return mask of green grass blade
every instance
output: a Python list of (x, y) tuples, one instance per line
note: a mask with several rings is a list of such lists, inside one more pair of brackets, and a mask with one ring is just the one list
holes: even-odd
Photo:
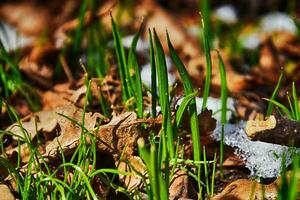
[(207, 167), (208, 163), (207, 165), (206, 153), (205, 146), (203, 146), (203, 155), (204, 167), (205, 181), (205, 185), (206, 191), (208, 196), (210, 196), (209, 180), (208, 175), (208, 165)]
[(174, 137), (172, 128), (171, 115), (169, 99), (169, 93), (168, 76), (165, 58), (163, 48), (157, 35), (154, 29), (154, 38), (156, 57), (157, 71), (159, 87), (159, 92), (160, 102), (162, 113), (165, 123), (163, 123), (163, 131), (166, 132), (168, 149), (172, 159), (174, 156)]
[(188, 107), (191, 101), (197, 96), (198, 92), (196, 91), (192, 92), (194, 93), (189, 94), (186, 96), (184, 98), (181, 103), (176, 112), (176, 127), (179, 127), (182, 121), (184, 113)]
[(226, 122), (227, 124), (227, 114), (226, 116), (227, 110), (227, 95), (228, 97), (227, 90), (227, 84), (226, 73), (224, 63), (222, 58), (219, 52), (219, 51), (216, 50), (217, 54), (218, 54), (219, 68), (220, 75), (221, 79), (221, 123), (225, 124)]
[(210, 21), (210, 13), (211, 13), (210, 9), (209, 0), (199, 0), (200, 10), (203, 17), (203, 19), (205, 27), (207, 27), (207, 34), (209, 42), (211, 43), (213, 36), (212, 38), (212, 33), (211, 29), (209, 25)]
[(290, 179), (289, 196), (289, 200), (292, 200), (297, 199), (298, 189), (299, 173), (300, 173), (299, 168), (300, 170), (299, 161), (300, 161), (299, 159), (300, 157), (298, 156), (300, 155), (296, 156), (295, 157), (293, 160), (293, 169), (292, 174)]
[[(277, 96), (279, 90), (281, 86), (284, 72), (285, 71), (281, 70), (281, 73), (277, 83), (270, 99), (272, 100), (276, 100), (275, 99)], [(273, 110), (273, 108), (274, 104), (270, 101), (269, 101), (267, 110), (266, 115), (266, 116), (270, 116)]]
[(300, 119), (299, 103), (297, 94), (295, 84), (293, 81), (292, 86), (292, 93), (294, 105), (295, 117), (295, 118), (298, 122)]
[(287, 91), (287, 94), (286, 94), (289, 106), (290, 110), (292, 114), (292, 118), (295, 119), (296, 119), (294, 108), (293, 103), (292, 105), (291, 99)]
[(213, 169), (211, 179), (211, 194), (210, 192), (211, 196), (211, 198), (214, 194), (214, 190), (215, 176), (215, 172), (217, 160), (216, 157), (216, 152), (214, 155), (214, 160), (212, 161), (214, 161), (213, 165)]
[[(190, 102), (189, 107), (190, 123), (192, 135), (194, 157), (195, 161), (200, 161), (201, 157), (200, 156), (201, 152), (200, 143), (200, 137), (197, 112), (196, 103), (196, 101), (194, 97)], [(191, 79), (183, 63), (175, 51), (175, 50), (172, 44), (168, 35), (167, 33), (168, 45), (171, 57), (181, 77), (184, 88), (185, 94), (188, 95), (193, 94), (194, 92)]]
[(139, 30), (134, 37), (132, 42), (131, 47), (129, 50), (128, 59), (128, 64), (131, 86), (132, 87), (136, 98), (137, 104), (137, 113), (139, 118), (142, 118), (143, 116), (143, 99), (142, 82), (141, 78), (140, 69), (138, 65), (136, 53), (136, 49), (137, 43), (142, 31), (143, 25), (142, 23)]
[(149, 167), (150, 167), (149, 173), (152, 180), (150, 181), (151, 187), (153, 194), (153, 199), (155, 200), (159, 200), (160, 193), (159, 190), (159, 179), (158, 177), (159, 173), (157, 173), (159, 169), (158, 170), (157, 155), (156, 145), (155, 143), (151, 143), (150, 150), (150, 163), (151, 163)]
[(59, 166), (61, 167), (65, 167), (63, 166), (71, 167), (77, 172), (81, 175), (80, 176), (83, 180), (85, 184), (88, 189), (89, 193), (90, 193), (94, 200), (98, 199), (97, 196), (94, 191), (90, 183), (90, 181), (88, 177), (80, 167), (74, 164), (70, 163), (66, 163)]
[(227, 84), (226, 73), (224, 63), (219, 51), (216, 50), (217, 54), (218, 54), (219, 68), (220, 75), (221, 79), (221, 119), (222, 127), (220, 145), (220, 165), (221, 177), (223, 177), (223, 170), (224, 152), (224, 126), (227, 122)]
[(289, 111), (287, 107), (280, 103), (274, 100), (268, 99), (263, 98), (266, 100), (271, 102), (275, 105), (279, 107), (284, 113), (288, 115), (289, 118), (293, 119), (293, 114)]
[(208, 27), (208, 23), (205, 22), (206, 19), (202, 19), (203, 33), (203, 42), (205, 55), (206, 61), (206, 73), (204, 86), (203, 97), (202, 111), (205, 110), (205, 109), (207, 105), (207, 100), (209, 95), (210, 89), (211, 78), (212, 72), (212, 66), (210, 49), (210, 45)]
[(152, 117), (155, 118), (156, 116), (156, 109), (157, 95), (157, 91), (156, 74), (156, 67), (154, 51), (153, 43), (152, 34), (149, 28), (148, 32), (149, 31), (150, 49), (150, 56), (151, 74), (151, 83), (152, 105)]
[(122, 88), (122, 96), (123, 102), (125, 102), (129, 99), (130, 95), (129, 90), (129, 81), (127, 78), (128, 73), (126, 72), (127, 70), (127, 65), (126, 60), (124, 47), (123, 47), (121, 38), (119, 30), (111, 14), (111, 19), (113, 36), (114, 40), (114, 47), (116, 52), (119, 69), (120, 76)]

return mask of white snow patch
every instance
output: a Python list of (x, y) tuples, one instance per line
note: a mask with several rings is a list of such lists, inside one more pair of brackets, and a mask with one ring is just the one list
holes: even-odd
[[(221, 100), (218, 98), (208, 97), (207, 103), (207, 107), (210, 111), (211, 109), (213, 113), (216, 113), (212, 116), (218, 121), (221, 121)], [(227, 98), (227, 108), (229, 109), (226, 114), (227, 114), (227, 119), (231, 119), (230, 118), (232, 114), (232, 111), (234, 111), (235, 110), (234, 105), (234, 101), (231, 97)], [(196, 97), (196, 102), (197, 112), (198, 116), (201, 112), (202, 108), (203, 98), (201, 97)], [(181, 104), (184, 98), (182, 97), (177, 101), (176, 106), (177, 107)], [(233, 110), (231, 111), (229, 110)]]
[(288, 15), (284, 13), (278, 12), (271, 12), (273, 13), (266, 14), (262, 19), (260, 24), (263, 31), (266, 32), (282, 31), (286, 31), (291, 33), (293, 34), (297, 34), (298, 30), (296, 25), (293, 19)]
[[(150, 63), (146, 63), (148, 64), (143, 65), (141, 71), (141, 76), (142, 82), (148, 86), (149, 87), (151, 87), (151, 67)], [(168, 57), (166, 57), (166, 63), (168, 75), (168, 79), (169, 85), (173, 85), (176, 81), (176, 77), (174, 73), (171, 72), (172, 68), (172, 62), (170, 58)], [(158, 92), (158, 87), (157, 90)]]
[(257, 49), (258, 47), (261, 43), (261, 41), (258, 34), (256, 33), (252, 33), (241, 37), (241, 40), (240, 38), (243, 47), (246, 49), (253, 50)]
[(4, 22), (0, 21), (0, 39), (6, 51), (12, 51), (31, 43), (33, 40), (32, 38), (26, 37), (23, 35), (19, 33), (17, 33), (17, 31), (15, 28)]
[[(149, 42), (143, 39), (139, 38), (138, 42), (137, 43), (136, 50), (137, 52), (146, 53), (149, 51), (150, 45), (149, 47)], [(122, 38), (122, 43), (124, 47), (124, 48), (128, 48), (128, 50), (131, 46), (132, 40), (134, 39), (134, 35), (129, 35)]]
[[(299, 149), (273, 144), (257, 141), (253, 141), (249, 140), (244, 130), (246, 122), (240, 122), (238, 125), (226, 124), (224, 128), (224, 143), (227, 145), (235, 148), (235, 154), (236, 154), (246, 161), (246, 166), (251, 172), (250, 176), (257, 177), (266, 178), (270, 178), (279, 176), (281, 167), (282, 155), (285, 154), (286, 156), (286, 165), (289, 165), (292, 161), (291, 157), (292, 151), (300, 153)], [(219, 124), (213, 134), (214, 138), (219, 141), (221, 136), (221, 127)]]
[(236, 9), (231, 5), (223, 5), (215, 10), (215, 14), (218, 19), (223, 22), (227, 24), (233, 24), (237, 22), (238, 20)]

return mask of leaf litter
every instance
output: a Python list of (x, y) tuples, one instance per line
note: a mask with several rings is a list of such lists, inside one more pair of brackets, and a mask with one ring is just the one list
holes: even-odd
[[(83, 113), (84, 100), (87, 90), (84, 77), (75, 73), (73, 78), (69, 73), (74, 67), (67, 62), (68, 55), (61, 56), (64, 46), (69, 44), (72, 32), (76, 31), (80, 20), (74, 18), (80, 5), (77, 1), (64, 2), (59, 6), (55, 6), (55, 2), (42, 5), (34, 1), (30, 3), (14, 3), (6, 2), (0, 5), (0, 15), (5, 21), (14, 26), (22, 33), (36, 39), (25, 47), (21, 47), (21, 54), (20, 69), (28, 79), (36, 85), (42, 104), (42, 111), (33, 113), (21, 120), (23, 129), (16, 123), (9, 126), (6, 130), (14, 133), (13, 140), (17, 141), (19, 136), (24, 137), (24, 129), (33, 141), (42, 139), (42, 146), (38, 149), (43, 156), (51, 161), (58, 161), (62, 152), (66, 155), (71, 155), (79, 144), (82, 132), (87, 131), (95, 135), (97, 139), (97, 151), (107, 154), (113, 157), (117, 170), (134, 173), (134, 176), (119, 175), (119, 179), (127, 190), (133, 192), (138, 188), (141, 192), (145, 186), (140, 174), (146, 176), (147, 172), (146, 166), (137, 154), (136, 140), (142, 136), (148, 141), (149, 132), (158, 133), (162, 123), (161, 115), (157, 118), (138, 119), (135, 112), (126, 112), (126, 105), (120, 105), (121, 99), (121, 84), (118, 78), (118, 70), (111, 59), (108, 73), (103, 79), (91, 78), (92, 101), (88, 104), (88, 112)], [(236, 110), (238, 119), (250, 120), (264, 114), (266, 103), (261, 98), (268, 98), (273, 85), (277, 82), (281, 67), (287, 65), (284, 69), (286, 73), (287, 80), (278, 96), (279, 100), (283, 97), (289, 80), (299, 80), (298, 66), (299, 46), (295, 33), (282, 30), (288, 28), (275, 26), (276, 32), (259, 34), (258, 59), (254, 67), (249, 68), (247, 61), (247, 53), (242, 59), (236, 59), (229, 48), (220, 49), (224, 61), (227, 75), (231, 79), (228, 83), (228, 91), (235, 100), (228, 107), (232, 110)], [(298, 130), (298, 122), (276, 117), (277, 124), (266, 129), (270, 124), (265, 121), (251, 121), (225, 125), (225, 144), (232, 147), (228, 156), (224, 163), (224, 167), (230, 169), (247, 167), (250, 171), (250, 175), (264, 179), (280, 176), (281, 160), (281, 155), (286, 154), (286, 167), (291, 163), (292, 153), (300, 150), (288, 146), (298, 145), (298, 135), (282, 139), (281, 133), (286, 124), (291, 124), (288, 128)], [(167, 50), (167, 42), (164, 37), (166, 26), (174, 45), (185, 64), (195, 86), (201, 90), (205, 76), (205, 57), (201, 55), (201, 51), (196, 38), (186, 31), (189, 21), (195, 21), (194, 17), (184, 16), (179, 12), (173, 15), (171, 10), (153, 1), (144, 1), (134, 6), (133, 16), (121, 12), (118, 24), (134, 29), (137, 25), (135, 21), (143, 16), (146, 28), (143, 34), (143, 40), (148, 37), (148, 28), (155, 27), (165, 50)], [(220, 75), (217, 67), (213, 67), (211, 84), (212, 88), (210, 100), (213, 111), (198, 112), (199, 118), (202, 145), (206, 145), (208, 152), (215, 152), (217, 143), (210, 137), (211, 133), (216, 140), (220, 140), (222, 128), (219, 122), (219, 102), (212, 97), (218, 97), (221, 86)], [(218, 195), (212, 199), (244, 199), (251, 194), (250, 188), (254, 185), (255, 189), (254, 198), (260, 199), (260, 193), (265, 192), (267, 198), (274, 199), (278, 194), (276, 189), (280, 183), (280, 178), (275, 182), (269, 185), (263, 191), (261, 183), (247, 179), (239, 179), (231, 183)], [(177, 169), (170, 184), (169, 193), (171, 198), (196, 199), (197, 193), (186, 169)], [(119, 5), (114, 1), (108, 1), (101, 4), (100, 9), (93, 12), (87, 11), (84, 16), (83, 29), (88, 29), (93, 22), (101, 18), (106, 30), (111, 31), (110, 19), (108, 14), (111, 9), (114, 16), (118, 14)], [(187, 118), (183, 120), (183, 124), (179, 129), (185, 134), (183, 152), (187, 158), (192, 157), (192, 142), (189, 136), (190, 131)], [(102, 115), (99, 108), (101, 96), (109, 102), (112, 118), (108, 119)], [(56, 79), (55, 68), (58, 60), (65, 61), (63, 71), (67, 82)], [(149, 45), (141, 50), (143, 64), (142, 70), (146, 76), (150, 74), (150, 70), (146, 71), (146, 66), (150, 66), (148, 62), (146, 53), (149, 49)], [(28, 163), (30, 154), (27, 145), (22, 143), (20, 152), (23, 163)], [(170, 63), (168, 70), (173, 80), (169, 81), (170, 86), (180, 78)], [(6, 154), (12, 155), (19, 150), (15, 142), (5, 147)], [(23, 110), (23, 116), (29, 112), (27, 105), (20, 107), (20, 103), (14, 100), (19, 111)], [(217, 57), (215, 52), (211, 52), (213, 66), (217, 66)], [(187, 24), (179, 22), (177, 15), (188, 19)], [(84, 114), (85, 131), (80, 125)], [(16, 16), (10, 13), (11, 8), (21, 15)], [(144, 92), (144, 101), (149, 101), (148, 93)], [(272, 15), (266, 15), (259, 26), (265, 26), (263, 21)], [(46, 33), (45, 42), (41, 38), (41, 33)], [(59, 14), (55, 17), (53, 10), (60, 10)], [(180, 84), (175, 90), (182, 93)], [(277, 13), (275, 17), (286, 17)], [(208, 157), (212, 158), (213, 153), (208, 153)], [(50, 27), (49, 31), (44, 32), (46, 27)], [(253, 130), (249, 132), (249, 125)], [(295, 140), (291, 145), (291, 138)], [(230, 152), (234, 151), (238, 157)], [(233, 117), (231, 122), (237, 119)], [(232, 26), (239, 22), (235, 21)], [(254, 139), (260, 141), (250, 141)]]

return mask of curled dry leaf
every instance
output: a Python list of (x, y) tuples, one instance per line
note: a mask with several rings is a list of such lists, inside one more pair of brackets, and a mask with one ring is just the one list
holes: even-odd
[(267, 120), (263, 121), (256, 120), (252, 120), (248, 121), (245, 130), (246, 133), (251, 140), (257, 140), (270, 143), (283, 145), (290, 146), (300, 147), (300, 122), (288, 119), (289, 118), (284, 117), (280, 117), (270, 116)]
[(93, 113), (89, 112), (83, 113), (83, 110), (79, 108), (74, 105), (70, 104), (69, 106), (58, 108), (55, 112), (56, 116), (55, 119), (57, 123), (60, 128), (59, 136), (53, 139), (46, 147), (46, 151), (44, 155), (52, 158), (58, 155), (61, 147), (63, 151), (67, 156), (79, 144), (81, 132), (82, 132), (81, 128), (69, 119), (64, 116), (66, 116), (81, 124), (83, 115), (85, 116), (85, 122), (84, 127), (89, 131), (93, 131), (99, 118), (105, 118), (99, 113)]

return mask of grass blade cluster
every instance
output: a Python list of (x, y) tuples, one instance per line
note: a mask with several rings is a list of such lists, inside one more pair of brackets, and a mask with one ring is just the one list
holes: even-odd
[(156, 57), (156, 66), (159, 89), (159, 99), (161, 107), (163, 119), (163, 125), (162, 129), (163, 135), (163, 141), (164, 145), (167, 145), (166, 153), (170, 153), (171, 158), (175, 157), (174, 156), (174, 136), (171, 119), (170, 103), (169, 102), (168, 76), (165, 58), (163, 48), (157, 35), (154, 29), (154, 40)]
[(221, 80), (221, 124), (222, 128), (221, 131), (220, 150), (220, 169), (221, 177), (223, 177), (223, 170), (224, 152), (224, 127), (227, 122), (227, 84), (226, 73), (224, 63), (219, 51), (217, 51), (219, 64), (219, 69)]
[[(270, 100), (274, 100), (275, 102), (275, 99), (277, 96), (279, 89), (280, 89), (283, 77), (283, 75), (284, 71), (282, 69), (281, 72), (279, 79), (277, 83), (270, 99)], [(270, 101), (269, 101), (267, 109), (266, 116), (270, 116), (273, 110), (274, 104)]]
[(111, 14), (112, 29), (114, 41), (114, 46), (116, 53), (118, 62), (120, 79), (121, 79), (122, 91), (122, 95), (123, 103), (127, 104), (126, 103), (131, 97), (135, 97), (136, 101), (137, 109), (138, 113), (138, 117), (143, 118), (143, 91), (141, 78), (140, 71), (137, 60), (136, 51), (136, 46), (142, 30), (142, 24), (140, 29), (134, 37), (131, 46), (129, 50), (128, 59), (127, 57), (128, 63), (126, 60), (125, 52), (124, 48), (122, 44), (122, 40), (120, 32)]
[(205, 110), (205, 109), (207, 105), (207, 100), (209, 95), (210, 89), (211, 78), (212, 72), (212, 65), (210, 49), (209, 33), (208, 28), (208, 24), (205, 18), (202, 18), (201, 21), (202, 21), (203, 37), (202, 36), (203, 42), (205, 55), (206, 61), (206, 73), (204, 86), (203, 97), (202, 111)]
[(148, 33), (149, 31), (150, 48), (150, 56), (151, 74), (151, 89), (152, 97), (151, 95), (152, 109), (152, 117), (155, 118), (156, 116), (156, 111), (157, 93), (157, 87), (156, 70), (155, 55), (153, 43), (152, 34), (149, 28)]
[[(189, 109), (190, 123), (192, 136), (193, 144), (193, 149), (194, 157), (195, 161), (200, 161), (201, 158), (200, 153), (201, 155), (200, 140), (200, 136), (199, 129), (197, 112), (196, 103), (195, 97), (193, 98), (192, 98), (189, 105)], [(194, 93), (194, 91), (190, 77), (184, 65), (177, 54), (176, 53), (173, 46), (172, 45), (169, 36), (167, 35), (169, 49), (171, 57), (180, 75), (184, 87), (185, 95), (190, 95)]]

